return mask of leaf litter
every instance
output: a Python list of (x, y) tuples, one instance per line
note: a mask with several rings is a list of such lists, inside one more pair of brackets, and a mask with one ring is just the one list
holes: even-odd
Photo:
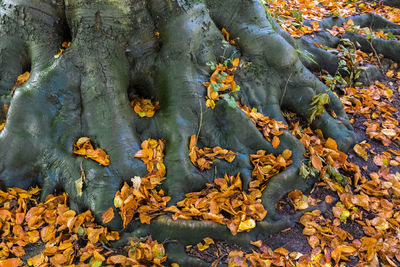
[[(221, 243), (208, 237), (195, 247), (200, 252), (199, 257), (211, 249), (217, 258), (223, 256), (228, 266), (327, 266), (342, 265), (349, 262), (359, 266), (384, 264), (388, 266), (398, 266), (400, 262), (400, 214), (398, 209), (400, 196), (400, 174), (398, 168), (400, 161), (398, 112), (400, 76), (396, 62), (391, 64), (384, 72), (390, 81), (378, 82), (362, 87), (346, 87), (340, 98), (358, 134), (363, 134), (364, 140), (354, 146), (353, 152), (346, 154), (338, 150), (334, 139), (325, 139), (320, 130), (312, 131), (305, 123), (300, 124), (294, 113), (285, 114), (290, 126), (274, 121), (247, 107), (239, 107), (245, 112), (274, 147), (278, 147), (282, 130), (288, 130), (302, 142), (306, 149), (310, 164), (304, 166), (304, 176), (314, 173), (319, 176), (318, 187), (333, 193), (319, 198), (297, 190), (288, 194), (287, 203), (298, 211), (322, 201), (331, 204), (331, 210), (325, 214), (318, 210), (305, 213), (299, 221), (311, 253), (302, 253), (282, 248), (272, 249), (260, 240), (250, 242), (256, 248), (251, 251), (241, 251), (236, 248), (227, 248), (223, 254), (216, 249)], [(77, 264), (99, 267), (102, 263), (111, 264), (149, 266), (161, 266), (167, 260), (163, 246), (150, 238), (130, 241), (123, 256), (108, 246), (111, 241), (119, 239), (118, 233), (96, 224), (90, 210), (78, 215), (67, 207), (67, 194), (48, 196), (43, 204), (38, 202), (39, 188), (33, 188), (28, 191), (11, 187), (6, 192), (0, 191), (0, 223), (2, 238), (0, 245), (0, 266), (22, 266), (27, 247), (41, 242), (46, 247), (40, 254), (25, 260), (30, 266)], [(190, 193), (176, 206), (166, 207), (169, 199), (158, 187), (165, 178), (165, 168), (163, 161), (164, 141), (148, 139), (142, 145), (142, 149), (135, 156), (142, 159), (147, 165), (148, 174), (144, 177), (133, 177), (130, 186), (127, 182), (116, 195), (114, 203), (124, 221), (125, 226), (133, 219), (147, 224), (156, 216), (169, 212), (174, 218), (189, 219), (208, 219), (227, 225), (233, 234), (252, 229), (257, 221), (262, 220), (267, 213), (260, 203), (259, 199), (263, 187), (271, 176), (283, 170), (291, 163), (289, 151), (280, 155), (271, 155), (262, 150), (251, 156), (253, 166), (254, 186), (246, 193), (242, 192), (240, 175), (217, 178), (202, 191)], [(370, 12), (375, 12), (396, 23), (400, 22), (396, 9), (374, 3), (326, 0), (319, 3), (298, 1), (270, 1), (270, 11), (281, 17), (277, 20), (285, 30), (296, 36), (320, 30), (318, 23), (313, 23), (311, 27), (303, 24), (303, 19), (319, 20), (323, 17), (340, 15), (346, 16)], [(216, 159), (234, 160), (235, 152), (219, 148), (197, 148), (195, 142), (191, 142), (190, 149), (195, 167), (208, 166)], [(141, 100), (133, 105), (135, 112), (151, 117), (157, 106)], [(77, 143), (75, 150), (87, 158), (95, 150), (87, 139)], [(341, 27), (329, 30), (332, 36), (355, 30), (353, 23), (349, 21)], [(358, 60), (374, 63), (378, 61), (374, 56), (357, 51)], [(107, 223), (115, 216), (112, 208), (103, 213), (103, 222)], [(215, 202), (230, 199), (216, 209)], [(232, 83), (224, 83), (223, 88), (232, 90)], [(207, 164), (199, 164), (197, 159), (205, 158)], [(376, 36), (386, 39), (387, 35), (377, 32)], [(100, 161), (107, 164), (107, 158), (105, 153)], [(229, 42), (229, 33), (225, 31), (224, 36)], [(221, 216), (221, 209), (229, 217)], [(296, 10), (302, 10), (302, 14), (292, 12)], [(209, 199), (213, 194), (219, 197)], [(354, 231), (358, 226), (360, 233)], [(291, 228), (284, 233), (291, 233)]]

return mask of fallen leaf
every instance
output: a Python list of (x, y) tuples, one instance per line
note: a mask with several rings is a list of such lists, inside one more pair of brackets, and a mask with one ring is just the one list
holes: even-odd
[(366, 161), (367, 161), (369, 157), (368, 154), (364, 148), (358, 144), (356, 144), (353, 148), (353, 149), (357, 155), (364, 159)]
[(102, 222), (105, 224), (111, 221), (114, 217), (114, 212), (112, 208), (110, 208), (105, 212), (103, 213), (102, 218)]
[(73, 152), (76, 154), (81, 155), (86, 157), (84, 158), (89, 158), (107, 167), (110, 163), (109, 157), (103, 149), (99, 148), (94, 149), (93, 146), (90, 141), (90, 138), (86, 137), (80, 137), (76, 143), (73, 147)]

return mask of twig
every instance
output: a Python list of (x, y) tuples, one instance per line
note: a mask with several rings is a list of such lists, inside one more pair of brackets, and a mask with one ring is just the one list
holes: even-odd
[(377, 60), (378, 64), (380, 68), (381, 69), (382, 69), (382, 65), (378, 54), (373, 45), (372, 39), (370, 40), (367, 39), (368, 43), (370, 44), (371, 48), (372, 49), (375, 56)]
[(196, 143), (198, 142), (198, 138), (201, 130), (203, 118), (202, 104), (201, 103), (200, 97), (197, 99), (199, 100), (200, 110), (200, 119), (199, 124), (198, 131), (196, 135)]
[(83, 158), (80, 163), (81, 176), (83, 181), (87, 180), (86, 179), (85, 173), (82, 165), (83, 163)]
[(280, 108), (282, 105), (284, 96), (285, 96), (288, 84), (289, 81), (293, 73), (294, 72), (291, 72), (287, 80), (284, 88), (283, 93), (281, 97), (280, 104)]
[(102, 242), (101, 243), (102, 247), (108, 251), (110, 251), (114, 252), (116, 251), (112, 249), (107, 246)]
[(217, 267), (220, 261), (224, 258), (228, 256), (227, 252), (226, 254), (225, 252), (223, 255), (213, 262), (211, 266), (213, 267)]
[[(367, 42), (370, 44), (371, 48), (372, 49), (374, 54), (377, 59), (378, 64), (380, 68), (381, 69), (382, 69), (382, 65), (378, 54), (373, 45), (372, 38), (370, 41), (367, 37)], [(375, 17), (373, 15), (372, 17), (372, 21), (371, 21), (369, 29), (372, 34), (373, 32), (373, 31), (372, 27), (375, 21)]]

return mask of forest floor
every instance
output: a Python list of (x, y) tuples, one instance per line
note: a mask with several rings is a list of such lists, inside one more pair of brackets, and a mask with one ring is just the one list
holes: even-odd
[[(186, 246), (187, 254), (203, 259), (214, 266), (224, 263), (235, 266), (400, 266), (400, 108), (400, 65), (378, 54), (361, 52), (355, 43), (352, 47), (341, 45), (332, 50), (343, 61), (347, 71), (330, 75), (323, 70), (315, 74), (333, 90), (341, 100), (359, 139), (358, 143), (347, 153), (339, 152), (335, 140), (324, 138), (321, 131), (311, 129), (308, 123), (299, 119), (296, 114), (288, 112), (284, 114), (289, 124), (289, 129), (305, 146), (310, 163), (302, 167), (304, 175), (312, 173), (319, 177), (318, 183), (308, 192), (294, 191), (278, 204), (282, 213), (293, 213), (297, 210), (307, 210), (295, 226), (261, 240), (251, 242), (253, 249), (248, 250), (206, 237), (202, 243)], [(81, 214), (69, 209), (66, 194), (50, 195), (43, 204), (39, 202), (40, 188), (33, 188), (27, 191), (11, 187), (7, 192), (0, 191), (0, 230), (2, 237), (0, 241), (0, 266), (37, 266), (78, 264), (89, 266), (114, 265), (131, 266), (135, 264), (162, 266), (167, 257), (162, 244), (149, 238), (145, 240), (134, 240), (124, 248), (113, 248), (112, 241), (119, 239), (119, 234), (95, 223), (90, 211)], [(347, 17), (369, 12), (374, 12), (393, 22), (400, 24), (400, 10), (374, 2), (333, 0), (315, 1), (296, 0), (288, 1), (281, 0), (271, 1), (267, 0), (265, 4), (283, 29), (297, 38), (306, 34), (311, 35), (320, 30), (317, 23), (306, 23), (312, 21), (319, 21), (332, 16)], [(368, 64), (376, 65), (382, 71), (383, 79), (366, 84), (359, 83), (356, 79), (348, 77), (351, 73), (355, 74)], [(132, 103), (140, 117), (147, 112), (153, 113), (151, 103)], [(348, 20), (346, 24), (327, 31), (335, 36), (339, 36), (355, 26)], [(400, 37), (390, 32), (369, 32), (374, 38), (395, 39)], [(162, 198), (151, 184), (145, 191)], [(155, 150), (164, 144), (149, 141), (148, 146)], [(114, 215), (110, 212), (104, 214), (103, 221), (109, 221)], [(327, 209), (318, 209), (320, 203), (326, 203)], [(150, 221), (156, 214), (141, 219)], [(123, 188), (120, 200), (125, 200)], [(142, 145), (142, 154), (148, 148)], [(163, 177), (166, 170), (158, 174)], [(127, 186), (125, 192), (132, 192)]]

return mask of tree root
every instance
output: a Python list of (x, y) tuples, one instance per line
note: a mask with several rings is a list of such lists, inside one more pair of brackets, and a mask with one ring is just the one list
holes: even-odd
[[(317, 32), (313, 33), (313, 36), (307, 35), (303, 36), (299, 39), (295, 40), (288, 34), (281, 30), (280, 34), (285, 36), (285, 39), (292, 39), (292, 45), (302, 51), (300, 58), (304, 65), (311, 69), (318, 70), (325, 69), (331, 74), (335, 74), (338, 64), (338, 60), (335, 56), (328, 52), (315, 46), (315, 43), (328, 47), (337, 47), (341, 38), (346, 38), (355, 43), (359, 42), (361, 50), (371, 53), (372, 51), (376, 55), (381, 54), (388, 58), (398, 62), (400, 61), (400, 46), (398, 41), (394, 40), (388, 40), (376, 38), (369, 38), (368, 36), (350, 32), (345, 33), (340, 37), (334, 37), (325, 31)], [(331, 29), (334, 25), (339, 27), (351, 19), (355, 25), (362, 28), (366, 27), (373, 31), (377, 31), (382, 30), (386, 33), (391, 32), (397, 36), (400, 31), (400, 26), (374, 13), (368, 13), (363, 15), (351, 16), (346, 18), (338, 17), (329, 18), (319, 22), (320, 28), (324, 30)], [(311, 26), (310, 21), (306, 21), (305, 25)]]
[[(313, 127), (322, 129), (325, 136), (334, 138), (341, 149), (345, 150), (353, 144), (356, 137), (339, 100), (301, 62), (293, 40), (281, 32), (265, 13), (259, 1), (249, 0), (165, 1), (155, 0), (128, 2), (116, 6), (117, 1), (97, 1), (97, 6), (82, 0), (70, 0), (64, 8), (61, 0), (54, 6), (45, 3), (46, 16), (41, 20), (32, 15), (31, 23), (35, 29), (40, 29), (45, 21), (54, 27), (40, 39), (25, 39), (15, 47), (0, 41), (0, 94), (6, 95), (16, 76), (31, 63), (31, 77), (27, 83), (17, 88), (13, 98), (2, 96), (3, 101), (11, 100), (6, 126), (0, 134), (0, 179), (4, 186), (28, 187), (36, 183), (43, 187), (43, 197), (55, 189), (62, 189), (69, 193), (71, 207), (77, 210), (91, 209), (99, 222), (103, 213), (112, 205), (114, 196), (124, 182), (135, 176), (144, 176), (145, 166), (134, 156), (143, 140), (150, 138), (161, 138), (167, 140), (165, 160), (167, 178), (163, 185), (173, 204), (179, 201), (189, 192), (201, 190), (210, 181), (227, 173), (233, 175), (241, 173), (245, 190), (252, 179), (249, 156), (261, 149), (277, 155), (287, 149), (292, 151), (293, 165), (271, 179), (263, 194), (262, 202), (268, 211), (267, 218), (253, 231), (232, 236), (225, 226), (205, 221), (173, 221), (169, 216), (161, 216), (155, 219), (149, 227), (140, 227), (133, 223), (132, 235), (144, 235), (150, 233), (159, 239), (176, 239), (194, 242), (208, 236), (245, 244), (255, 236), (273, 233), (293, 225), (299, 215), (285, 216), (276, 212), (275, 203), (293, 189), (307, 189), (314, 180), (303, 180), (298, 173), (305, 151), (301, 143), (287, 131), (280, 138), (280, 144), (276, 149), (267, 141), (250, 120), (239, 108), (231, 109), (224, 100), (219, 100), (214, 110), (205, 107), (206, 88), (201, 84), (210, 78), (209, 62), (219, 62), (225, 58), (237, 58), (252, 65), (241, 70), (236, 79), (243, 89), (238, 93), (238, 101), (280, 121), (285, 121), (281, 113), (282, 109), (292, 110), (305, 119), (309, 119), (311, 98), (321, 93), (328, 93), (330, 100), (325, 112), (314, 120)], [(204, 146), (221, 146), (238, 153), (237, 159), (231, 164), (216, 161), (216, 170), (200, 173), (189, 160), (189, 137), (199, 133), (198, 144)], [(80, 136), (87, 136), (110, 155), (111, 165), (105, 167), (73, 155), (72, 146)], [(128, 92), (155, 98), (160, 102), (161, 108), (152, 119), (138, 119), (129, 104)], [(58, 58), (54, 58), (63, 37), (64, 19), (71, 28), (72, 46)], [(224, 37), (220, 32), (224, 26), (236, 44), (221, 48)], [(77, 191), (75, 182), (81, 175), (81, 166), (86, 178), (81, 197)], [(107, 225), (114, 229), (121, 228), (121, 219), (117, 216)], [(9, 12), (9, 17), (15, 17), (9, 7), (1, 6), (0, 13)], [(2, 72), (6, 65), (4, 61), (14, 61), (9, 72)], [(31, 10), (26, 6), (15, 5), (14, 9)], [(52, 18), (64, 12), (60, 23)], [(199, 263), (197, 259), (186, 259), (191, 263)], [(22, 55), (21, 61), (15, 58), (16, 53)], [(5, 23), (0, 30), (12, 27)], [(19, 34), (24, 35), (23, 30), (15, 29)], [(27, 46), (28, 56), (22, 52)], [(181, 246), (177, 258), (181, 260)], [(12, 51), (5, 56), (3, 51)]]

